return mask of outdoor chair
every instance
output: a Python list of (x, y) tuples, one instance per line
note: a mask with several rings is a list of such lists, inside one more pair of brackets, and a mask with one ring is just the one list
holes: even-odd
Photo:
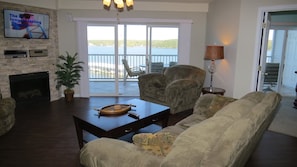
[(177, 65), (177, 62), (169, 62), (169, 67), (176, 65)]
[(162, 73), (163, 72), (164, 64), (163, 62), (152, 62), (151, 65), (151, 73)]
[(264, 79), (264, 84), (269, 84), (269, 86), (268, 87), (263, 90), (265, 91), (272, 91), (271, 87), (272, 87), (276, 85), (278, 81), (279, 67), (279, 63), (266, 63), (266, 66), (264, 76), (265, 74)]
[(122, 62), (126, 71), (126, 76), (124, 73), (124, 84), (126, 83), (126, 79), (129, 77), (135, 77), (140, 75), (145, 74), (145, 71), (142, 70), (138, 67), (129, 67), (129, 65), (126, 59), (122, 59)]

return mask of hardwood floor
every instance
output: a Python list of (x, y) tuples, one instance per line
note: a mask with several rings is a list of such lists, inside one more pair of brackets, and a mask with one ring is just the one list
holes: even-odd
[[(79, 160), (79, 148), (72, 116), (72, 112), (76, 110), (88, 110), (109, 104), (118, 103), (132, 98), (134, 97), (121, 97), (117, 98), (111, 97), (93, 97), (89, 99), (85, 98), (76, 98), (74, 102), (70, 104), (67, 103), (62, 99), (50, 103), (42, 104), (36, 104), (35, 106), (19, 107), (16, 110), (16, 121), (15, 125), (10, 132), (0, 137), (0, 167), (21, 167), (25, 166), (32, 167), (81, 167)], [(262, 140), (246, 165), (248, 167), (279, 167), (277, 166), (285, 167), (294, 166), (297, 158), (297, 138), (292, 137), (267, 131)], [(177, 116), (169, 118), (169, 124), (173, 124), (187, 115), (192, 111), (186, 111), (185, 113), (176, 115)]]

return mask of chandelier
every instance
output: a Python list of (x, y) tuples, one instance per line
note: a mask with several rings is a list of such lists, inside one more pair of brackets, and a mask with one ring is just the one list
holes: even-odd
[[(126, 3), (126, 7), (128, 11), (129, 10), (133, 9), (134, 2), (132, 1), (134, 0), (113, 0), (115, 6), (118, 10), (119, 11), (123, 11), (125, 3)], [(105, 9), (110, 10), (111, 2), (112, 0), (107, 0), (103, 0), (103, 4)]]

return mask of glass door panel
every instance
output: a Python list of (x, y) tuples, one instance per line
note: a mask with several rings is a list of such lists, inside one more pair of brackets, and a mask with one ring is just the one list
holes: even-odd
[(149, 37), (149, 52), (150, 54), (148, 60), (150, 60), (148, 64), (149, 64), (150, 73), (151, 72), (162, 72), (163, 68), (171, 66), (177, 64), (178, 60), (178, 28), (176, 27), (170, 27), (150, 26), (148, 31)]
[(115, 42), (116, 34), (116, 26), (108, 26), (88, 25), (87, 29), (88, 55), (88, 61), (90, 96), (103, 96), (116, 95), (117, 91), (116, 87), (118, 83), (117, 82), (117, 74), (115, 69), (117, 68), (115, 63), (116, 62), (116, 40)]
[[(129, 66), (132, 71), (142, 70), (146, 70), (145, 67), (146, 67), (145, 63), (146, 53), (146, 25), (138, 25), (122, 24), (124, 25), (119, 25), (119, 62), (123, 63), (122, 62), (122, 58), (126, 60)], [(119, 79), (119, 91), (120, 95), (131, 96), (138, 96), (139, 94), (138, 81), (138, 76), (129, 76), (124, 68), (122, 64), (119, 64), (120, 70), (121, 71)]]
[[(129, 76), (126, 69), (125, 69), (121, 60), (126, 59), (130, 69), (135, 70), (142, 70), (147, 72), (162, 72), (164, 67), (176, 64), (178, 60), (178, 27), (169, 27), (127, 24), (109, 25), (89, 24), (87, 28), (88, 57), (89, 91), (90, 96), (139, 96), (138, 80), (138, 76)], [(162, 63), (162, 66), (156, 71), (154, 64)]]
[[(288, 33), (287, 38), (284, 64), (282, 80), (282, 84), (285, 90), (288, 90), (288, 92), (294, 92), (297, 80), (297, 76), (295, 73), (295, 71), (297, 71), (296, 63), (297, 61), (297, 31), (296, 29), (294, 30), (288, 30)], [(293, 93), (292, 93), (290, 94), (295, 94)]]
[(266, 60), (264, 67), (264, 77), (262, 90), (265, 91), (278, 91), (279, 85), (280, 85), (279, 81), (280, 75), (280, 71), (282, 63), (283, 48), (285, 37), (285, 31), (281, 30), (277, 30), (270, 29), (269, 31), (267, 47)]
[(264, 82), (262, 90), (267, 91), (274, 91), (282, 93), (282, 95), (290, 95), (295, 93), (294, 90), (296, 83), (297, 79), (297, 75), (295, 74), (296, 68), (296, 63), (297, 59), (295, 55), (297, 54), (297, 48), (296, 50), (297, 42), (297, 30), (277, 29), (271, 29), (269, 32), (269, 38), (268, 42), (266, 62), (265, 67), (264, 78)]

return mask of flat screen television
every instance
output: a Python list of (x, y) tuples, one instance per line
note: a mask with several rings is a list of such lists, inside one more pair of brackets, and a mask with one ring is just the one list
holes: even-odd
[(14, 10), (4, 9), (4, 37), (9, 38), (17, 38), (38, 39), (48, 39), (49, 37), (49, 16), (45, 14), (42, 14), (27, 12), (18, 11)]

